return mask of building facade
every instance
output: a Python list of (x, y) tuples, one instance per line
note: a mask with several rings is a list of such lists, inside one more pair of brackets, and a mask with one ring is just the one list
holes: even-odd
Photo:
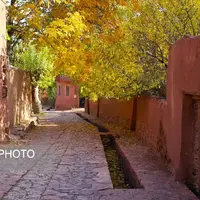
[(79, 91), (78, 86), (74, 85), (71, 79), (65, 76), (57, 76), (56, 79), (56, 89), (57, 87), (56, 96), (56, 101), (55, 106), (56, 110), (69, 110), (73, 108), (79, 108), (80, 101), (79, 96)]

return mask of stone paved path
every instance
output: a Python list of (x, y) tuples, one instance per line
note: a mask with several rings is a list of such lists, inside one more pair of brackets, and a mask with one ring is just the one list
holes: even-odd
[(36, 158), (32, 159), (11, 159), (9, 158), (5, 159), (2, 155), (0, 158), (0, 170), (1, 178), (0, 182), (2, 187), (0, 188), (2, 199), (6, 200), (39, 199), (73, 199), (74, 194), (70, 195), (69, 191), (78, 191), (84, 195), (84, 190), (102, 190), (112, 188), (112, 184), (107, 165), (102, 145), (98, 133), (95, 133), (96, 129), (84, 121), (73, 113), (61, 112), (52, 112), (42, 118), (40, 125), (36, 130), (30, 133), (27, 138), (28, 143), (13, 147), (13, 144), (5, 146), (1, 146), (1, 148), (26, 149), (33, 149), (36, 154)]
[(0, 145), (0, 149), (33, 149), (35, 152), (35, 157), (32, 159), (25, 158), (11, 159), (0, 156), (0, 199), (5, 200), (133, 200), (167, 200), (171, 199), (176, 200), (180, 199), (191, 200), (197, 199), (193, 195), (189, 196), (182, 194), (183, 198), (178, 194), (174, 193), (167, 189), (158, 191), (154, 190), (134, 189), (129, 189), (125, 190), (113, 188), (99, 134), (96, 128), (83, 120), (72, 112), (47, 112), (40, 120), (40, 125), (27, 134), (25, 140), (18, 144), (13, 143), (5, 145)]

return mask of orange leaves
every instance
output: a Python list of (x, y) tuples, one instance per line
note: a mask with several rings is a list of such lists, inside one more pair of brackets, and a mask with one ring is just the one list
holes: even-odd
[(135, 10), (140, 10), (140, 5), (141, 7), (139, 0), (131, 0), (132, 5), (134, 6)]
[(58, 5), (56, 3), (56, 5), (52, 7), (52, 9), (51, 14), (53, 18), (57, 18), (62, 19), (66, 18), (67, 15), (69, 11), (68, 7), (67, 9), (66, 6)]
[(127, 6), (128, 4), (127, 0), (118, 0), (118, 3), (123, 6)]
[(76, 9), (80, 11), (81, 14), (85, 16), (86, 21), (87, 21), (89, 26), (92, 25), (102, 25), (108, 21), (110, 20), (114, 6), (112, 3), (115, 1), (111, 0), (104, 0), (100, 1), (94, 0), (82, 0), (76, 5)]
[(111, 30), (113, 31), (101, 33), (99, 36), (99, 38), (100, 38), (104, 41), (105, 39), (106, 43), (112, 44), (118, 41), (124, 37), (124, 33), (121, 27), (117, 27), (113, 29)]

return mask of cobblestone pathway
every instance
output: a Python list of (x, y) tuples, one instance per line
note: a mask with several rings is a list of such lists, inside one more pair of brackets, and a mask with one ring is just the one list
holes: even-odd
[[(79, 198), (80, 200), (81, 193), (84, 197), (85, 191), (89, 192), (93, 190), (102, 190), (112, 188), (112, 184), (109, 173), (102, 145), (99, 136), (96, 132), (96, 129), (85, 122), (79, 117), (72, 113), (62, 112), (55, 112), (43, 117), (39, 126), (27, 136), (27, 143), (12, 147), (14, 145), (1, 146), (1, 148), (16, 149), (33, 149), (37, 156), (33, 159), (28, 158), (24, 159), (5, 158), (1, 156), (0, 161), (1, 185), (0, 190), (0, 194), (4, 200), (40, 199), (44, 199), (48, 200), (53, 199), (73, 199), (80, 193)], [(74, 194), (70, 194), (72, 190)]]
[(174, 200), (183, 199), (194, 200), (194, 196), (186, 198), (180, 198), (174, 195), (169, 191), (154, 190), (150, 191), (146, 191), (142, 189), (129, 189), (125, 190), (119, 189), (113, 189), (103, 148), (98, 131), (95, 127), (89, 124), (73, 113), (67, 112), (48, 112), (41, 118), (38, 126), (28, 133), (24, 141), (19, 144), (14, 144), (0, 145), (0, 149), (33, 149), (35, 152), (35, 157), (32, 159), (27, 158), (11, 159), (0, 156), (0, 199), (5, 200), (93, 200), (152, 200), (160, 199), (165, 200), (172, 199)]

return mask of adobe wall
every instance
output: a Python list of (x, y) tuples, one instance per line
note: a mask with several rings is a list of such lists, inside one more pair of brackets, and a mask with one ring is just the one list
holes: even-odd
[(0, 1), (0, 55), (6, 55), (6, 7), (4, 1)]
[(90, 114), (89, 109), (89, 100), (86, 96), (85, 98), (85, 102), (84, 104), (85, 112), (88, 114)]
[(9, 124), (8, 118), (7, 101), (7, 76), (6, 78), (7, 72), (6, 68), (7, 70), (8, 61), (6, 56), (0, 55), (0, 141), (3, 141), (5, 138), (8, 133), (9, 135), (9, 128), (8, 130)]
[[(194, 37), (192, 38), (187, 38), (177, 41), (171, 48), (169, 59), (169, 64), (167, 80), (167, 97), (169, 117), (169, 130), (167, 135), (168, 153), (172, 160), (175, 172), (176, 179), (183, 180), (187, 179), (191, 174), (191, 172), (193, 165), (198, 165), (198, 170), (193, 168), (193, 173), (200, 177), (200, 160), (199, 139), (198, 139), (200, 132), (198, 129), (199, 125), (199, 113), (198, 108), (200, 93), (200, 37)], [(194, 154), (198, 153), (198, 158), (194, 158)], [(200, 189), (200, 183), (199, 186)]]
[(66, 83), (64, 82), (57, 82), (57, 89), (59, 84), (60, 86), (61, 84), (61, 92), (59, 96), (57, 93), (56, 97), (56, 101), (55, 106), (56, 110), (69, 110), (73, 108), (78, 108), (79, 106), (79, 95), (77, 95), (78, 89), (76, 85), (69, 83), (70, 87), (69, 92), (69, 96), (66, 96)]
[(168, 132), (168, 121), (167, 108), (167, 104), (166, 100), (162, 99), (159, 99), (155, 97), (142, 96), (137, 98), (137, 106), (136, 127), (136, 135), (141, 138), (147, 143), (164, 158), (168, 161), (170, 162), (170, 159), (168, 158), (167, 147), (166, 139)]
[(13, 68), (9, 68), (8, 73), (8, 83), (7, 81), (8, 87), (8, 108), (10, 125), (11, 127), (15, 125), (20, 123), (22, 120), (26, 120), (31, 116), (32, 110), (32, 93), (31, 78), (29, 73), (18, 69)]
[[(152, 147), (171, 163), (176, 180), (183, 180), (200, 192), (200, 37), (186, 38), (178, 41), (171, 47), (170, 51), (167, 78), (167, 100), (158, 99), (151, 97), (138, 97), (128, 101), (121, 101), (113, 99), (100, 99), (99, 106), (99, 117), (109, 120), (117, 122), (125, 127), (130, 128), (131, 122), (135, 121), (135, 131), (136, 135), (144, 140)], [(89, 108), (86, 106), (90, 113), (96, 113), (96, 107), (94, 112), (90, 110), (94, 108), (89, 103)]]
[(131, 129), (132, 119), (133, 102), (133, 98), (130, 100), (124, 100), (110, 99), (106, 99), (100, 98), (99, 105), (99, 117), (106, 120), (113, 122), (119, 123), (124, 127), (130, 129)]
[(8, 58), (6, 55), (6, 10), (5, 1), (0, 1), (0, 141), (6, 140), (6, 135), (10, 133), (10, 128), (14, 125), (20, 123), (20, 121), (26, 119), (31, 115), (32, 109), (31, 107), (32, 103), (32, 99), (31, 82), (29, 74), (25, 72), (11, 68), (10, 70), (8, 67)]
[(0, 141), (3, 141), (8, 133), (9, 133), (9, 128), (8, 130), (9, 125), (8, 121), (7, 102), (7, 96), (6, 77), (6, 71), (8, 63), (7, 57), (6, 54), (6, 7), (4, 1), (0, 1)]
[(161, 154), (161, 156), (168, 160), (169, 160), (167, 154), (166, 135), (168, 132), (168, 121), (167, 108), (167, 104), (166, 100), (153, 97), (141, 96), (142, 97), (133, 98), (127, 101), (123, 101), (114, 99), (105, 99), (101, 98), (96, 102), (89, 100), (89, 106), (86, 99), (85, 107), (87, 114), (89, 110), (91, 115), (104, 119), (110, 122), (118, 123), (125, 128), (130, 129), (135, 129), (135, 132), (138, 137), (146, 141), (153, 149)]
[(89, 100), (90, 114), (91, 115), (97, 117), (98, 117), (98, 113), (99, 115), (98, 111), (99, 101), (93, 102), (95, 101)]
[(99, 100), (95, 102), (90, 100), (88, 105), (88, 99), (86, 99), (85, 104), (85, 111), (90, 114), (96, 117), (98, 117), (107, 120), (107, 121), (121, 124), (122, 126), (128, 129), (131, 129), (133, 125), (133, 112), (134, 101), (133, 97), (131, 100), (126, 100), (108, 99), (99, 98)]

